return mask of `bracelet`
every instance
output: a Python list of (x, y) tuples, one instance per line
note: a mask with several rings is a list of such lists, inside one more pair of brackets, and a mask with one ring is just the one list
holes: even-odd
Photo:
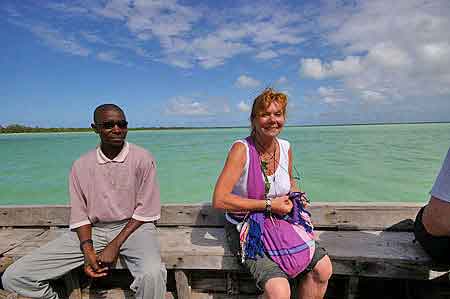
[(267, 213), (271, 213), (272, 206), (271, 199), (266, 199), (265, 202), (265, 210)]
[(83, 246), (88, 243), (92, 245), (93, 245), (93, 240), (91, 239), (87, 239), (80, 242), (80, 249), (82, 253), (83, 251)]

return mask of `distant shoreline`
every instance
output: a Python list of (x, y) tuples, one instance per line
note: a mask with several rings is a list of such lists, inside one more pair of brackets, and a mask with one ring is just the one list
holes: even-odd
[[(73, 132), (88, 132), (93, 130), (90, 128), (50, 128), (30, 127), (19, 125), (12, 125), (5, 127), (0, 127), (0, 134), (23, 133), (50, 133)], [(330, 127), (351, 126), (384, 125), (401, 125), (428, 124), (443, 124), (450, 123), (450, 121), (439, 121), (437, 122), (406, 122), (384, 123), (359, 123), (337, 124), (316, 124), (294, 125), (288, 125), (285, 127)], [(129, 128), (128, 131), (151, 131), (174, 130), (193, 130), (216, 129), (228, 129), (245, 128), (249, 128), (249, 126), (222, 126), (200, 127), (189, 127), (175, 126), (173, 127), (147, 127)]]

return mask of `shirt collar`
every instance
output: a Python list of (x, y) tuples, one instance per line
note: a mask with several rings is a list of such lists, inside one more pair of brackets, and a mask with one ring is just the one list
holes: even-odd
[(97, 156), (97, 162), (100, 164), (105, 164), (111, 162), (116, 162), (120, 163), (124, 162), (129, 152), (129, 145), (125, 140), (124, 145), (120, 153), (114, 158), (112, 160), (105, 156), (101, 149), (100, 145), (96, 147), (98, 148), (96, 150)]

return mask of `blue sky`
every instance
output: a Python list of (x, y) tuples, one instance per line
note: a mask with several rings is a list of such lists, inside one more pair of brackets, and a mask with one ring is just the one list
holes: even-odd
[(450, 121), (450, 6), (448, 0), (420, 1), (416, 0), (338, 1), (143, 1), (109, 0), (95, 1), (4, 1), (0, 2), (0, 126), (15, 123), (45, 127), (86, 127), (90, 124), (92, 111), (98, 104), (113, 102), (124, 108), (131, 126), (240, 126), (248, 124), (249, 106), (256, 95), (269, 85), (289, 95), (288, 125), (390, 122)]

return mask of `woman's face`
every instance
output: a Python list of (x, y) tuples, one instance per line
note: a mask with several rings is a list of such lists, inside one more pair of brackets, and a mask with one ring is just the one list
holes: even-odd
[(274, 101), (264, 110), (258, 113), (254, 120), (253, 119), (255, 129), (257, 133), (263, 137), (275, 137), (280, 134), (285, 122), (285, 117), (281, 106), (278, 102)]

